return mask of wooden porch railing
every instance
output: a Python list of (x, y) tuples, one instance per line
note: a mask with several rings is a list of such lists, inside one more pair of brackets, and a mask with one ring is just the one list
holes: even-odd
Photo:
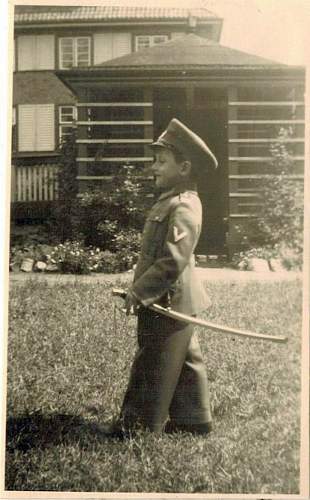
[(58, 182), (57, 178), (58, 166), (56, 165), (17, 166), (12, 165), (11, 178), (11, 201), (16, 202), (54, 201), (58, 199)]

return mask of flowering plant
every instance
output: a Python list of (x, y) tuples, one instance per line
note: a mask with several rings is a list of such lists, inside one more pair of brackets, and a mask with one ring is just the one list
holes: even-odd
[(94, 270), (98, 267), (98, 261), (100, 261), (100, 248), (94, 249), (90, 247), (84, 247), (80, 241), (65, 241), (65, 242), (54, 247), (54, 249), (49, 257), (50, 262), (57, 265), (60, 271), (64, 273), (87, 274)]
[(56, 246), (48, 257), (48, 263), (56, 265), (60, 272), (74, 274), (88, 274), (92, 272), (104, 272), (109, 273), (122, 272), (132, 268), (138, 257), (138, 252), (126, 247), (119, 249), (112, 253), (111, 251), (98, 248), (84, 246), (82, 242), (78, 241), (67, 241)]
[(233, 266), (241, 270), (250, 270), (252, 265), (251, 262), (254, 258), (267, 260), (268, 264), (270, 260), (278, 257), (278, 252), (276, 247), (267, 246), (265, 247), (254, 247), (250, 249), (242, 251), (238, 253), (234, 254), (232, 261)]

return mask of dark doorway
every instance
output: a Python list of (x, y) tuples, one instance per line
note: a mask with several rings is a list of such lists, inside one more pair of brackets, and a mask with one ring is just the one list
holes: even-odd
[(154, 89), (153, 94), (153, 106), (154, 138), (157, 138), (165, 129), (172, 118), (176, 118), (185, 123), (187, 119), (186, 96), (186, 88), (168, 88), (164, 87)]
[(222, 90), (196, 87), (190, 93), (184, 88), (164, 88), (154, 90), (154, 137), (158, 137), (173, 117), (177, 118), (199, 135), (208, 145), (217, 158), (219, 165), (218, 170), (209, 172), (206, 186), (199, 185), (199, 193), (203, 207), (203, 223), (201, 237), (195, 253), (208, 255), (212, 254), (221, 255), (226, 254), (225, 241), (225, 235), (227, 230), (228, 202), (228, 187), (227, 124), (227, 101), (226, 92)]

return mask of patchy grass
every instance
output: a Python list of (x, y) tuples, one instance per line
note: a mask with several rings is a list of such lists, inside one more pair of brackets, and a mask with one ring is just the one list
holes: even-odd
[(297, 494), (299, 490), (299, 446), (301, 286), (297, 280), (292, 282), (256, 283), (212, 283), (207, 285), (214, 302), (205, 317), (215, 322), (275, 335), (288, 335), (289, 341), (285, 346), (259, 340), (244, 339), (205, 330), (200, 331), (201, 344), (205, 357), (210, 383), (215, 429), (208, 437), (196, 437), (189, 434), (155, 436), (149, 433), (140, 433), (135, 439), (122, 442), (102, 439), (97, 426), (117, 416), (126, 385), (135, 347), (135, 318), (127, 318), (118, 311), (114, 312), (110, 284), (54, 284), (30, 282), (13, 286), (10, 296), (10, 317), (8, 359), (8, 376), (6, 482), (6, 490), (34, 490), (124, 492), (284, 493)]

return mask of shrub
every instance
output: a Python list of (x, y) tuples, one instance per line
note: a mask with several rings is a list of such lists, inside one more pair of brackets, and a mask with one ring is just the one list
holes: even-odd
[(57, 176), (58, 186), (58, 199), (53, 211), (53, 215), (48, 222), (50, 234), (54, 240), (63, 242), (68, 239), (73, 239), (78, 236), (74, 234), (73, 223), (74, 217), (78, 215), (78, 202), (77, 195), (78, 191), (77, 170), (76, 158), (77, 154), (76, 139), (76, 130), (72, 128), (72, 133), (65, 137), (60, 146), (59, 168)]
[(96, 269), (96, 265), (100, 259), (98, 255), (100, 251), (99, 249), (93, 250), (95, 249), (84, 247), (82, 243), (78, 241), (67, 241), (63, 244), (56, 245), (50, 256), (50, 261), (58, 266), (59, 270), (64, 273), (87, 274)]
[(261, 207), (255, 218), (247, 225), (246, 234), (243, 228), (236, 226), (242, 238), (242, 242), (245, 250), (251, 249), (252, 256), (258, 257), (263, 253), (279, 258), (287, 268), (302, 267), (303, 237), (303, 184), (288, 177), (294, 172), (294, 163), (292, 157), (286, 147), (285, 139), (291, 134), (286, 130), (281, 130), (278, 140), (271, 147), (272, 161), (270, 167), (271, 174), (261, 180), (259, 194)]
[(148, 198), (144, 196), (145, 192), (142, 184), (138, 182), (138, 173), (134, 167), (125, 165), (120, 167), (118, 174), (113, 180), (113, 188), (104, 190), (96, 189), (82, 194), (79, 198), (79, 210), (73, 220), (74, 234), (84, 239), (86, 245), (98, 246), (103, 249), (113, 251), (115, 248), (114, 236), (120, 232), (133, 231), (138, 231), (142, 229), (144, 221)]
[[(153, 192), (149, 182), (141, 176), (139, 170), (129, 165), (120, 166), (117, 173), (113, 178), (113, 185), (107, 185), (103, 188), (97, 188), (78, 194), (76, 155), (76, 133), (74, 129), (60, 146), (60, 167), (58, 175), (58, 200), (54, 215), (50, 222), (50, 234), (53, 240), (62, 242), (57, 248), (54, 258), (64, 272), (89, 272), (94, 269), (115, 272), (129, 269), (136, 262), (140, 246), (140, 231), (143, 227), (146, 210), (150, 204)], [(95, 247), (106, 253), (94, 263), (87, 249)], [(116, 257), (112, 257), (110, 253), (117, 253)], [(71, 241), (72, 249), (67, 247)]]
[(96, 270), (111, 273), (126, 271), (133, 268), (138, 259), (141, 241), (141, 234), (135, 230), (131, 229), (126, 230), (121, 230), (116, 233), (114, 232), (111, 236), (109, 250), (102, 251), (100, 255), (101, 257)]
[(100, 258), (97, 263), (93, 270), (100, 272), (109, 273), (115, 273), (127, 271), (132, 268), (136, 260), (136, 255), (123, 251), (113, 253), (108, 250), (100, 252)]
[(10, 231), (10, 245), (13, 247), (29, 247), (37, 245), (43, 245), (47, 244), (50, 240), (50, 235), (48, 229), (45, 224), (16, 224), (12, 223)]
[(122, 229), (112, 236), (111, 247), (112, 251), (120, 252), (125, 251), (129, 253), (138, 254), (140, 249), (141, 241), (141, 233), (133, 229), (126, 230)]
[(247, 250), (242, 251), (234, 255), (232, 261), (233, 266), (241, 270), (251, 270), (252, 266), (251, 262), (253, 258), (265, 259), (265, 260), (269, 261), (274, 258), (278, 257), (277, 249), (270, 246), (266, 246), (264, 247), (254, 247)]
[(57, 264), (58, 270), (66, 274), (89, 274), (92, 272), (99, 272), (114, 273), (127, 271), (133, 267), (138, 257), (138, 253), (126, 247), (114, 252), (107, 250), (102, 251), (100, 248), (86, 247), (81, 241), (67, 241), (56, 246), (48, 257), (47, 263)]

